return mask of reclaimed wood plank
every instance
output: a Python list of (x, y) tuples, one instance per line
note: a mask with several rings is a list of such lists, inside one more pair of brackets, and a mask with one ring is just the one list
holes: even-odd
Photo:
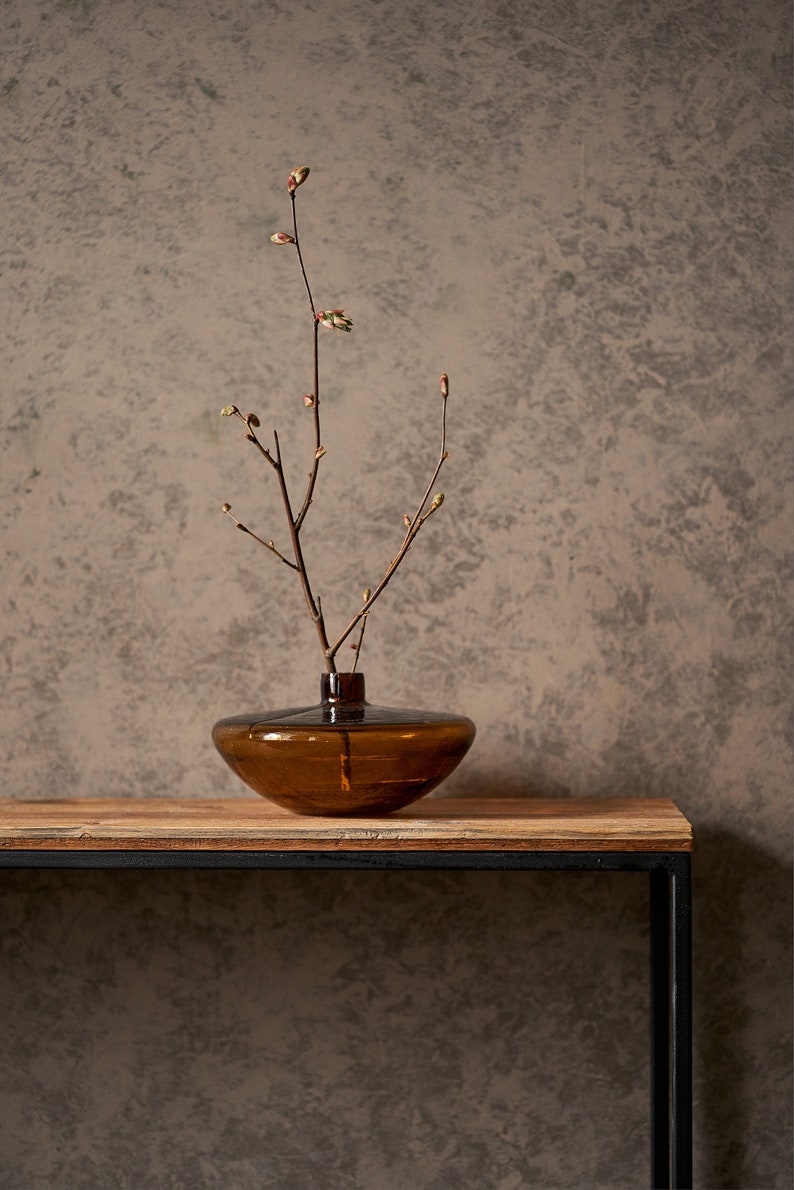
[(302, 817), (283, 811), (261, 798), (156, 798), (0, 799), (0, 850), (211, 850), (344, 851), (348, 850), (473, 851), (690, 851), (692, 846), (692, 827), (671, 799), (642, 798), (500, 799), (426, 799), (388, 816), (354, 818)]

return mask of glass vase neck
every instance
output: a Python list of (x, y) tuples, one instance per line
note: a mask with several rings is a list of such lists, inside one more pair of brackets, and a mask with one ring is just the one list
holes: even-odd
[(365, 681), (363, 673), (342, 673), (336, 672), (322, 675), (320, 688), (321, 700), (324, 705), (365, 701)]

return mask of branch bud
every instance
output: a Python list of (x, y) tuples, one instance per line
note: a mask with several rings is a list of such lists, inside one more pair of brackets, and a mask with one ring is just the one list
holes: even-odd
[(227, 405), (220, 410), (220, 415), (225, 417), (232, 416), (238, 413), (239, 411), (235, 405)]
[(367, 586), (362, 593), (362, 596), (365, 603), (369, 601), (371, 594), (371, 589)]
[(443, 397), (448, 397), (449, 393), (449, 379), (447, 373), (442, 373), (440, 380), (440, 386), (441, 392)]
[(272, 242), (278, 245), (295, 244), (295, 240), (294, 237), (285, 232), (279, 231), (279, 232), (272, 234), (270, 238)]
[(297, 167), (290, 173), (287, 184), (289, 192), (292, 193), (306, 180), (310, 172), (309, 167), (304, 165)]
[(432, 501), (430, 506), (432, 509), (436, 509), (442, 505), (444, 500), (444, 493), (440, 492), (435, 495)]
[(326, 310), (321, 310), (316, 313), (316, 318), (323, 326), (340, 331), (351, 332), (353, 324), (351, 319), (345, 315), (343, 309)]

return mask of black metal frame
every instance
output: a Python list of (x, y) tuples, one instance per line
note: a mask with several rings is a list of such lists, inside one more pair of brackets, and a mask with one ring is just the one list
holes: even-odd
[(689, 1190), (692, 1185), (692, 1041), (691, 854), (675, 852), (566, 851), (467, 851), (351, 850), (343, 851), (83, 850), (0, 850), (0, 867), (77, 869), (332, 870), (463, 870), (648, 871), (650, 880), (651, 1022), (651, 1190)]

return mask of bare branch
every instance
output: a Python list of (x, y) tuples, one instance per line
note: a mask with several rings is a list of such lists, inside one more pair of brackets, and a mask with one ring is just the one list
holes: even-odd
[(369, 613), (365, 613), (362, 617), (360, 622), (361, 626), (358, 641), (350, 646), (354, 650), (355, 654), (353, 664), (350, 672), (355, 673), (358, 663)]
[(256, 541), (271, 552), (284, 563), (292, 569), (297, 570), (297, 566), (287, 558), (276, 548), (272, 539), (266, 541), (254, 533), (246, 526), (236, 518), (232, 512), (230, 504), (223, 504), (222, 510), (235, 524), (238, 529), (250, 536)]
[(312, 407), (315, 437), (315, 452), (307, 488), (302, 505), (295, 522), (299, 532), (311, 504), (318, 474), (320, 455), (317, 453), (321, 445), (320, 426), (319, 351), (318, 335), (319, 324), (309, 283), (303, 259), (298, 231), (295, 201), (295, 189), (290, 194), (292, 205), (292, 213), (295, 244), (300, 268), (307, 294), (313, 325), (313, 400)]
[(329, 644), (321, 606), (315, 601), (304, 560), (300, 539), (300, 535), (292, 510), (282, 463), (281, 451), (277, 433), (274, 430), (274, 438), (276, 458), (274, 464), (286, 513), (296, 567), (300, 578), (309, 614), (316, 626), (325, 658), (328, 672), (335, 672), (333, 655), (329, 653)]
[(221, 412), (226, 416), (235, 416), (244, 423), (247, 438), (257, 449), (276, 473), (289, 530), (294, 562), (276, 548), (272, 540), (265, 541), (232, 516), (230, 506), (224, 505), (224, 510), (239, 528), (298, 573), (311, 619), (316, 626), (328, 673), (336, 673), (335, 657), (340, 647), (358, 626), (358, 641), (350, 646), (355, 652), (353, 673), (357, 667), (369, 613), (374, 603), (388, 584), (411, 547), (418, 532), (443, 501), (443, 493), (432, 494), (443, 463), (447, 459), (446, 442), (446, 407), (449, 389), (448, 376), (442, 374), (441, 445), (438, 461), (413, 517), (405, 517), (405, 532), (401, 545), (374, 590), (364, 590), (362, 606), (333, 644), (328, 640), (321, 600), (313, 594), (302, 550), (301, 531), (314, 497), (321, 458), (325, 455), (320, 426), (319, 324), (349, 332), (353, 323), (342, 309), (316, 310), (302, 254), (295, 203), (295, 193), (310, 174), (307, 165), (294, 169), (287, 180), (292, 206), (293, 235), (279, 231), (270, 238), (279, 245), (294, 245), (308, 301), (312, 323), (313, 391), (304, 397), (305, 404), (312, 410), (314, 429), (314, 450), (305, 493), (297, 515), (293, 511), (284, 470), (278, 434), (273, 430), (273, 449), (264, 446), (258, 437), (259, 419), (253, 414), (243, 415), (235, 405), (226, 406)]
[(426, 512), (423, 512), (444, 462), (448, 456), (446, 448), (446, 409), (448, 392), (442, 389), (441, 443), (438, 462), (414, 516), (409, 520), (402, 544), (375, 588), (364, 601), (362, 606), (340, 635), (331, 646), (328, 654), (332, 659), (338, 650), (357, 625), (369, 612), (373, 604), (388, 584), (413, 543), (414, 539), (424, 524), (443, 502), (443, 493), (435, 496)]

